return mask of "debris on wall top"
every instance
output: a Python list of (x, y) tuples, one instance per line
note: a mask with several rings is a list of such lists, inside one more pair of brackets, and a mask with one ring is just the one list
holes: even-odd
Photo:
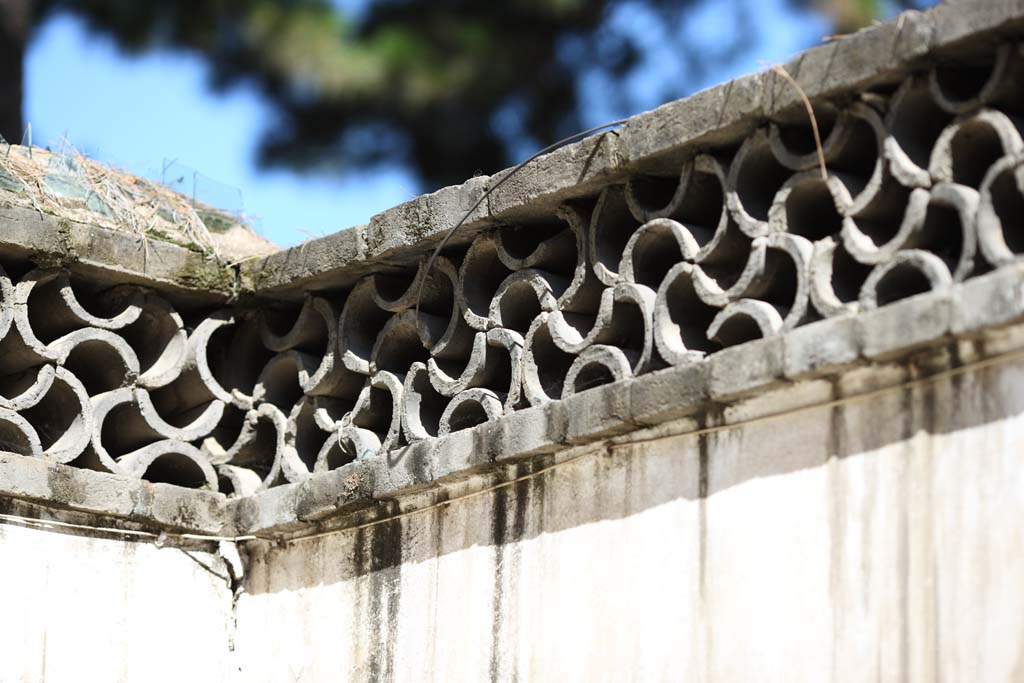
[(157, 182), (114, 169), (89, 158), (72, 149), (59, 153), (40, 148), (0, 143), (0, 205), (26, 207), (67, 220), (109, 228), (143, 238), (171, 243), (229, 262), (265, 256), (277, 251), (277, 247), (250, 229), (240, 217), (184, 196)]

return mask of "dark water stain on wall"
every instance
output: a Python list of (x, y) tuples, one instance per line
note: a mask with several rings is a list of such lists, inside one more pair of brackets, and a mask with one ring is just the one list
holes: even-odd
[[(533, 482), (540, 477), (532, 477), (495, 490), (492, 499), (492, 541), (495, 551), (495, 576), (492, 594), (492, 636), (489, 673), (491, 680), (513, 681), (518, 680), (515, 657), (511, 658), (511, 671), (502, 670), (502, 651), (511, 652), (517, 651), (515, 628), (511, 629), (506, 628), (506, 622), (516, 623), (516, 614), (506, 614), (505, 596), (517, 594), (515, 583), (517, 576), (521, 550), (516, 543), (524, 538)], [(512, 477), (516, 479), (530, 473), (532, 468), (528, 465), (515, 466)]]
[(513, 495), (509, 487), (503, 487), (494, 491), (492, 499), (492, 543), (494, 547), (494, 584), (492, 594), (492, 627), (491, 642), (490, 675), (491, 680), (498, 680), (500, 669), (500, 654), (504, 589), (504, 550), (508, 529), (507, 521), (509, 498)]
[(392, 680), (394, 672), (394, 650), (398, 633), (398, 622), (401, 599), (401, 577), (403, 528), (401, 519), (391, 520), (354, 530), (352, 557), (355, 573), (359, 580), (356, 603), (353, 610), (353, 628), (355, 633), (368, 635), (365, 639), (357, 640), (356, 647), (364, 651), (356, 653), (355, 679), (375, 681)]
[[(357, 588), (355, 592), (355, 603), (352, 610), (352, 631), (356, 634), (355, 643), (356, 650), (354, 666), (357, 679), (365, 679), (367, 676), (364, 663), (365, 659), (363, 651), (373, 648), (372, 639), (370, 645), (365, 644), (363, 636), (367, 632), (363, 627), (364, 622), (372, 622), (372, 614), (369, 620), (364, 618), (367, 610), (365, 592), (357, 582)], [(353, 569), (357, 578), (365, 574), (367, 564), (365, 560), (366, 546), (366, 528), (357, 528), (353, 534), (352, 561)]]
[[(699, 552), (700, 556), (699, 573), (700, 594), (705, 594), (706, 582), (707, 523), (706, 516), (706, 503), (709, 493), (709, 484), (710, 434), (702, 433), (697, 436), (698, 452), (698, 505), (699, 527)], [(699, 425), (701, 429), (705, 429), (707, 425), (713, 423), (711, 416), (706, 416)]]
[[(435, 502), (438, 506), (431, 513), (431, 545), (434, 561), (432, 565), (433, 582), (432, 589), (433, 593), (430, 601), (432, 612), (430, 623), (432, 628), (436, 631), (439, 609), (445, 609), (447, 605), (441, 606), (438, 598), (441, 571), (439, 559), (444, 555), (445, 519), (447, 508), (443, 503), (449, 500), (449, 494), (443, 489), (436, 494)], [(424, 665), (429, 671), (434, 671), (437, 648), (437, 638), (429, 638), (427, 648), (427, 656)]]
[[(707, 518), (707, 500), (710, 493), (710, 459), (713, 447), (712, 441), (714, 434), (701, 432), (697, 437), (698, 453), (698, 554), (698, 586), (700, 603), (701, 622), (704, 626), (705, 661), (709, 666), (713, 659), (713, 643), (711, 629), (705, 625), (709, 623), (708, 588), (708, 541)], [(698, 427), (702, 430), (718, 424), (720, 412), (708, 410), (700, 419)], [(703, 673), (710, 679), (710, 669)]]
[(380, 626), (375, 631), (379, 639), (370, 657), (368, 670), (372, 681), (393, 679), (394, 649), (398, 633), (398, 623), (401, 595), (402, 533), (402, 523), (400, 519), (393, 519), (370, 528), (372, 532), (370, 540), (370, 613)]
[[(842, 604), (844, 581), (844, 565), (843, 561), (846, 539), (844, 522), (846, 518), (847, 502), (846, 490), (841, 472), (842, 462), (849, 454), (849, 447), (846, 435), (846, 408), (842, 403), (836, 403), (830, 408), (827, 441), (828, 451), (826, 455), (829, 507), (829, 534), (830, 538), (829, 559), (829, 589), (830, 599), (833, 605)], [(832, 623), (832, 636), (835, 643), (842, 642), (845, 624), (838, 614), (833, 616)], [(838, 649), (833, 647), (831, 655), (832, 679), (839, 679), (841, 665)], [(831, 381), (831, 399), (837, 402), (841, 397), (841, 384), (834, 377)]]
[[(897, 557), (900, 587), (899, 592), (900, 628), (899, 639), (899, 669), (903, 678), (908, 675), (910, 662), (910, 607), (909, 603), (910, 579), (910, 514), (907, 505), (900, 505), (897, 529)], [(911, 440), (916, 430), (914, 415), (914, 387), (909, 386), (900, 392), (901, 406), (901, 437), (903, 441), (901, 446), (904, 472), (900, 486), (899, 494), (903, 500), (908, 501), (913, 490), (913, 445)]]

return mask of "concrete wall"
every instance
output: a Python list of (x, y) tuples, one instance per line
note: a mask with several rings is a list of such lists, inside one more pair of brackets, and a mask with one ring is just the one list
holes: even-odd
[[(2, 523), (0, 529), (0, 681), (7, 683), (74, 683), (123, 681), (170, 682), (233, 680), (230, 655), (231, 593), (226, 583), (199, 564), (224, 575), (223, 561), (208, 552), (156, 546), (149, 542), (126, 541), (115, 535), (98, 536), (92, 530), (85, 536)], [(32, 516), (39, 513), (20, 504), (5, 502), (3, 513)]]
[[(250, 544), (250, 571), (238, 607), (237, 654), (246, 681), (407, 680), (498, 680), (930, 681), (1024, 681), (1024, 366), (1018, 361), (844, 404), (817, 408), (699, 436), (672, 436), (613, 450), (603, 449), (510, 487), (370, 527), (282, 544)], [(790, 390), (827, 393), (877, 378), (862, 376)]]
[[(449, 504), (423, 507), (427, 494), (403, 496), (401, 517), (302, 540), (245, 543), (249, 570), (235, 610), (224, 563), (212, 547), (162, 547), (94, 529), (110, 523), (83, 514), (50, 512), (8, 499), (0, 513), (90, 524), (94, 530), (50, 530), (0, 523), (0, 681), (6, 681), (671, 680), (742, 681), (1024, 681), (1024, 360), (1003, 355), (998, 364), (833, 405), (829, 400), (912, 378), (912, 365), (877, 366), (764, 394), (701, 418), (722, 430), (594, 446), (517, 466), (523, 481), (464, 499), (459, 492), (479, 491), (481, 478), (446, 484)], [(792, 404), (805, 407), (764, 417)]]
[[(234, 269), (176, 246), (17, 209), (0, 210), (0, 665), (0, 681), (539, 680), (1024, 681), (1024, 240), (1024, 131), (1015, 115), (1022, 111), (1024, 0), (961, 0), (803, 52), (780, 73), (766, 70), (673, 102), (546, 156), (520, 174), (478, 177), (381, 212), (362, 225)], [(249, 567), (239, 595), (211, 540), (185, 547), (100, 529), (113, 524), (240, 538)], [(815, 155), (801, 97), (832, 114)], [(44, 529), (8, 515), (45, 516), (84, 526)], [(903, 384), (924, 373), (982, 363), (933, 383)], [(429, 269), (429, 250), (455, 226), (460, 235)], [(882, 385), (902, 388), (840, 404), (831, 401)]]

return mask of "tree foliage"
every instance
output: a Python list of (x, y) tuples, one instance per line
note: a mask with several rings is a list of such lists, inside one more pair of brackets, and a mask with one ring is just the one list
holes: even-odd
[[(651, 102), (634, 103), (621, 85), (650, 46), (635, 30), (609, 19), (625, 3), (618, 0), (508, 0), (500, 3), (459, 0), (371, 0), (347, 10), (323, 0), (2, 0), (0, 7), (28, 6), (31, 23), (37, 24), (58, 11), (72, 12), (131, 52), (170, 47), (189, 50), (207, 58), (218, 88), (244, 82), (258, 87), (278, 113), (261, 143), (261, 161), (298, 168), (359, 167), (385, 160), (409, 165), (430, 186), (459, 181), (477, 169), (492, 171), (514, 161), (517, 144), (547, 142), (584, 127), (578, 82), (583, 74), (599, 74), (609, 86), (606, 99), (624, 113)], [(695, 70), (748, 42), (755, 18), (737, 10), (733, 43), (712, 54), (677, 40), (670, 47)], [(878, 13), (877, 0), (831, 0), (823, 5), (839, 30), (849, 31), (871, 20)], [(699, 0), (629, 0), (668, 27), (679, 27)], [(684, 83), (677, 83), (660, 95), (666, 99), (685, 94)], [(722, 2), (751, 9), (756, 3)], [(0, 117), (0, 134), (11, 134)], [(789, 0), (808, 5), (816, 0)]]

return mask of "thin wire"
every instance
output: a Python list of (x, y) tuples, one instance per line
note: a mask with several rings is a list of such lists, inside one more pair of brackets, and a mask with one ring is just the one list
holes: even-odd
[(629, 119), (620, 119), (615, 121), (609, 122), (566, 137), (544, 148), (517, 165), (513, 169), (485, 191), (481, 196), (453, 227), (449, 229), (432, 253), (427, 262), (418, 286), (415, 308), (416, 319), (419, 320), (421, 299), (424, 285), (439, 255), (457, 231), (486, 199), (503, 184), (527, 165), (539, 157), (556, 150), (568, 144), (583, 139), (592, 134), (600, 131), (624, 125)]
[(69, 529), (108, 533), (134, 537), (158, 539), (163, 538), (173, 538), (214, 542), (226, 541), (235, 542), (257, 540), (257, 536), (252, 535), (234, 536), (223, 536), (189, 533), (159, 532), (159, 533), (130, 529), (110, 527), (99, 527), (91, 525), (77, 524), (55, 520), (46, 520), (7, 514), (0, 514), (0, 520), (12, 522), (40, 528), (53, 529)]

